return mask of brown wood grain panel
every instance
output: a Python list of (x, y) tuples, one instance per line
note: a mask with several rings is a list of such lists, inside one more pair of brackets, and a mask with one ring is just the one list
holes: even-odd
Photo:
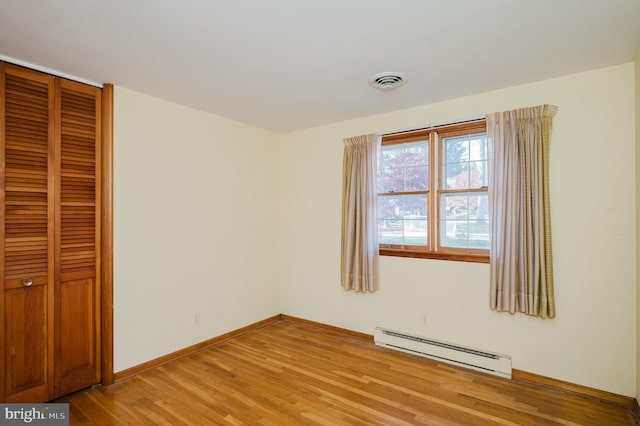
[[(3, 321), (0, 343), (2, 350), (0, 369), (0, 401), (22, 402), (47, 400), (53, 396), (53, 215), (52, 167), (53, 163), (53, 78), (41, 73), (1, 64), (0, 118), (0, 149), (2, 156), (0, 187), (3, 208), (0, 223), (1, 268), (0, 273), (1, 288), (0, 315)], [(28, 287), (22, 285), (29, 279), (34, 283)]]
[(95, 283), (93, 278), (78, 280), (61, 282), (59, 297), (57, 304), (60, 310), (59, 321), (56, 328), (58, 331), (56, 369), (57, 394), (62, 395), (96, 384), (96, 370), (98, 366), (98, 360), (96, 352), (97, 340), (95, 322)]
[[(4, 63), (0, 61), (0, 208), (0, 313), (0, 319), (6, 324), (5, 307), (6, 303), (5, 296), (7, 285), (5, 277), (5, 241), (7, 240), (5, 229), (5, 218), (6, 192), (5, 188), (6, 170), (5, 164), (6, 138), (6, 67)], [(6, 349), (1, 349), (0, 356), (0, 401), (6, 401), (6, 387), (7, 366), (5, 361), (8, 354)], [(1, 325), (0, 328), (0, 348), (6, 348), (7, 343), (5, 330), (7, 325)]]
[[(4, 280), (4, 286), (5, 290), (22, 288), (24, 287), (23, 282), (23, 278), (9, 279)], [(33, 276), (32, 281), (32, 286), (48, 285), (49, 279), (48, 275), (43, 275), (37, 276)]]
[[(59, 110), (56, 120), (59, 131), (58, 157), (56, 214), (58, 231), (56, 242), (56, 263), (57, 267), (56, 286), (56, 395), (62, 395), (91, 385), (100, 381), (100, 253), (99, 239), (100, 227), (100, 169), (97, 165), (100, 161), (100, 125), (101, 93), (99, 89), (60, 79), (57, 83), (57, 99)], [(72, 275), (78, 278), (67, 281)]]
[(33, 286), (29, 288), (24, 287), (8, 290), (5, 294), (5, 331), (7, 339), (6, 355), (7, 367), (7, 380), (6, 384), (7, 396), (27, 389), (47, 383), (47, 366), (46, 347), (40, 343), (46, 341), (47, 297), (46, 286)]
[(100, 240), (101, 254), (100, 259), (101, 265), (99, 269), (101, 273), (101, 344), (102, 356), (101, 375), (103, 383), (108, 385), (114, 383), (113, 354), (113, 115), (114, 87), (110, 83), (103, 86), (102, 96), (101, 121), (102, 140), (101, 147), (101, 180), (100, 219), (101, 229)]

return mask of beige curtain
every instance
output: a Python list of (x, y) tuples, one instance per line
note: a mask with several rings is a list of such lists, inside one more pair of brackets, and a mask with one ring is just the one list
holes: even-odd
[(490, 293), (490, 307), (496, 311), (519, 312), (544, 318), (555, 318), (555, 308), (553, 278), (548, 166), (549, 148), (553, 117), (558, 109), (554, 106), (544, 105), (487, 115), (487, 133), (493, 151), (491, 179), (489, 185), (489, 200), (491, 208)]
[(378, 136), (373, 134), (344, 139), (343, 180), (342, 226), (341, 251), (341, 284), (344, 289), (359, 292), (372, 292), (379, 289), (378, 276), (378, 244), (376, 211), (377, 197), (376, 189)]

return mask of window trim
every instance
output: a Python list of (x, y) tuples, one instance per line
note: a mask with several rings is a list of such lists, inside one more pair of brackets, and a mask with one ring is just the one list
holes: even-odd
[[(383, 135), (381, 139), (381, 146), (428, 140), (429, 150), (429, 188), (425, 191), (413, 191), (409, 193), (427, 193), (428, 245), (420, 246), (389, 244), (379, 244), (379, 254), (385, 256), (434, 259), (483, 263), (489, 263), (489, 249), (484, 249), (441, 247), (440, 230), (441, 216), (440, 199), (442, 193), (461, 192), (469, 193), (487, 191), (486, 187), (467, 189), (463, 191), (443, 189), (444, 185), (443, 168), (443, 149), (442, 142), (444, 138), (459, 136), (476, 133), (486, 133), (486, 119), (482, 119), (436, 126), (422, 129)], [(401, 195), (405, 192), (396, 192), (397, 195)], [(388, 193), (377, 193), (383, 195)]]

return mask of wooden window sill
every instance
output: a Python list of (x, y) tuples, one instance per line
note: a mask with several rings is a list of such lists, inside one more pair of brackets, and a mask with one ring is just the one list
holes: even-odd
[(379, 249), (379, 254), (382, 256), (417, 258), (442, 260), (470, 262), (477, 263), (489, 263), (490, 259), (488, 255), (473, 255), (469, 254), (447, 253), (417, 251), (405, 250)]

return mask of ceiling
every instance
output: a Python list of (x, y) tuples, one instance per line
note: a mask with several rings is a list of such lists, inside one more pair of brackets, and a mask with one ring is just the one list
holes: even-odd
[[(286, 132), (415, 106), (529, 82), (629, 62), (640, 49), (640, 0), (281, 0), (1, 0), (0, 5), (0, 55), (101, 83), (110, 83), (276, 132)], [(408, 75), (409, 83), (391, 92), (371, 88), (367, 82), (374, 73), (394, 70)]]

